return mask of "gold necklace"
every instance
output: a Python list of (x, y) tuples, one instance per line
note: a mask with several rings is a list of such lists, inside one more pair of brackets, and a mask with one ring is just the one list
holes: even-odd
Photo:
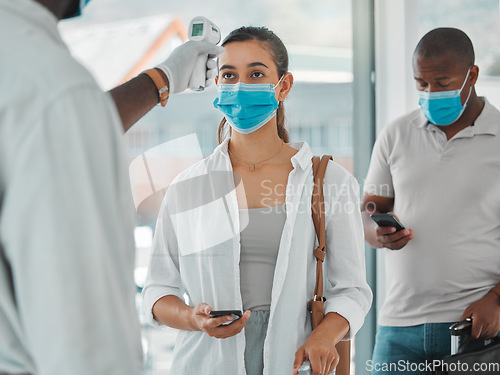
[(280, 153), (282, 149), (284, 144), (283, 140), (282, 139), (281, 145), (278, 151), (271, 157), (262, 161), (255, 163), (250, 163), (246, 161), (243, 160), (232, 153), (229, 149), (229, 143), (228, 146), (228, 153), (236, 159), (248, 165), (249, 171), (252, 172), (253, 172), (258, 164), (261, 164), (269, 161), (274, 158)]

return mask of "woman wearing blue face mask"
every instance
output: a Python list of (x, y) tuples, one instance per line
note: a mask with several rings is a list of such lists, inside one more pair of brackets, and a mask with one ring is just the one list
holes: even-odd
[[(316, 236), (311, 215), (311, 197), (313, 184), (312, 153), (306, 143), (290, 144), (286, 130), (283, 103), (293, 86), (293, 76), (288, 70), (288, 54), (281, 40), (267, 28), (243, 27), (232, 32), (224, 41), (225, 52), (220, 56), (217, 93), (214, 105), (224, 116), (218, 131), (219, 145), (211, 155), (182, 173), (173, 183), (166, 195), (159, 216), (147, 282), (143, 292), (146, 313), (154, 324), (163, 324), (180, 329), (171, 371), (177, 374), (296, 374), (303, 362), (309, 361), (313, 374), (330, 374), (339, 360), (334, 345), (344, 338), (351, 339), (361, 326), (371, 303), (371, 292), (365, 281), (363, 235), (359, 208), (357, 182), (346, 170), (333, 162), (329, 162), (324, 183), (326, 212), (327, 254), (325, 259), (326, 289), (325, 319), (313, 332), (306, 306), (315, 284), (316, 262), (313, 252)], [(242, 317), (233, 321), (231, 316), (210, 317), (211, 310), (245, 310)]]

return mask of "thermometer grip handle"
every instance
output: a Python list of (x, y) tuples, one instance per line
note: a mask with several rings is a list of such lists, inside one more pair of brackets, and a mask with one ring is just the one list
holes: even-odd
[(203, 91), (205, 88), (206, 80), (207, 66), (208, 56), (203, 54), (202, 54), (197, 57), (195, 64), (189, 83), (189, 88), (195, 91)]

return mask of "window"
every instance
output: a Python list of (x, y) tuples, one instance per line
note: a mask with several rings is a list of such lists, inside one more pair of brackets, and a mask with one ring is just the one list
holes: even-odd
[(483, 0), (479, 1), (469, 0), (445, 0), (437, 2), (430, 0), (419, 0), (418, 5), (419, 18), (418, 16), (419, 35), (423, 36), (426, 32), (438, 27), (453, 27), (463, 30), (471, 39), (475, 49), (476, 63), (480, 69), (477, 89), (478, 95), (487, 97), (490, 102), (500, 108), (500, 52), (498, 48), (498, 36), (500, 32), (500, 19), (499, 0)]
[(488, 76), (496, 76), (500, 77), (500, 52), (497, 47), (498, 43), (497, 37), (500, 33), (499, 10), (499, 0), (476, 1), (472, 0), (446, 0), (438, 2), (430, 0), (420, 0), (418, 4), (419, 16), (419, 34), (423, 36), (426, 32), (438, 27), (454, 27), (463, 30), (471, 39), (474, 45), (476, 56), (476, 64), (482, 69), (481, 74)]

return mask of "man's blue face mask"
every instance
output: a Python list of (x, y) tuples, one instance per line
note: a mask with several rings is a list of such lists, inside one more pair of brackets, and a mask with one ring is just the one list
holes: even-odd
[(65, 19), (76, 17), (81, 15), (82, 9), (91, 1), (89, 0), (79, 0), (79, 5), (77, 9), (74, 13), (70, 15), (65, 17)]
[(458, 90), (432, 92), (418, 91), (419, 98), (419, 104), (427, 119), (435, 125), (444, 126), (450, 125), (458, 120), (465, 110), (472, 91), (472, 85), (467, 98), (464, 104), (462, 106), (460, 95), (467, 81), (470, 71), (470, 67), (469, 69), (462, 87)]
[(219, 109), (224, 115), (231, 127), (236, 131), (243, 134), (249, 134), (259, 129), (275, 116), (278, 106), (278, 102), (275, 97), (275, 89), (281, 80), (276, 85), (264, 83), (262, 84), (248, 84), (241, 82), (234, 84), (221, 84), (217, 85), (218, 94), (213, 104), (215, 108)]

